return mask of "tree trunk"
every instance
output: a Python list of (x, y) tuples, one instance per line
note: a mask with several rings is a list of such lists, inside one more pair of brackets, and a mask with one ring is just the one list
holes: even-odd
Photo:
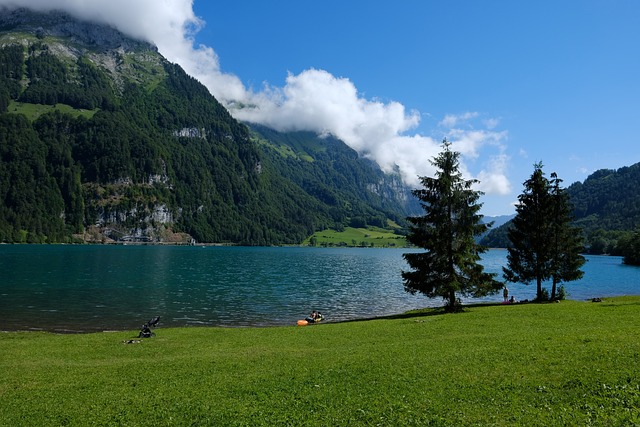
[(536, 298), (538, 301), (542, 301), (542, 280), (540, 276), (538, 276), (537, 279), (537, 294)]
[(449, 289), (449, 311), (451, 311), (452, 312), (457, 310), (456, 305), (456, 297), (455, 290), (451, 289), (450, 291)]

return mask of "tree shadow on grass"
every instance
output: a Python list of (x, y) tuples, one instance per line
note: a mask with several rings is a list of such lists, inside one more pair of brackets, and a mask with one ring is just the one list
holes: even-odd
[(338, 322), (343, 323), (359, 322), (377, 320), (391, 320), (410, 319), (428, 317), (444, 315), (464, 312), (464, 308), (455, 312), (448, 311), (443, 305), (442, 307), (430, 307), (416, 310), (412, 310), (407, 312), (396, 314), (380, 316), (376, 316), (367, 318), (351, 319)]
[(451, 311), (446, 306), (434, 307), (428, 307), (421, 309), (413, 310), (402, 313), (382, 316), (377, 316), (366, 318), (352, 319), (341, 321), (335, 323), (345, 323), (378, 320), (390, 320), (413, 319), (417, 319), (427, 317), (446, 315), (450, 314), (454, 315), (469, 312), (469, 309), (485, 307), (506, 306), (514, 306), (526, 304), (534, 304), (538, 302), (526, 300), (513, 303), (505, 304), (501, 302), (496, 302), (476, 303), (460, 306), (455, 310)]
[[(453, 311), (447, 310), (447, 306), (431, 307), (409, 311), (402, 313), (383, 316), (376, 316), (365, 318), (352, 319), (335, 322), (326, 322), (329, 323), (347, 323), (380, 320), (420, 319), (421, 318), (451, 314), (467, 313), (471, 308), (494, 307), (498, 306), (511, 307), (523, 305), (537, 304), (541, 305), (558, 303), (562, 301), (550, 301), (525, 300), (512, 303), (492, 302), (474, 303), (460, 306), (457, 310)], [(616, 306), (618, 307), (626, 305), (640, 305), (640, 297), (617, 297), (615, 298), (603, 298), (597, 302), (604, 307)]]

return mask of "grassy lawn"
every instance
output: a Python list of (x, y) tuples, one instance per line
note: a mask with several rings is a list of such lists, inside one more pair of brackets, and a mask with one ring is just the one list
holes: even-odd
[(317, 232), (304, 241), (302, 245), (312, 245), (314, 241), (316, 246), (337, 246), (360, 247), (409, 247), (405, 237), (395, 234), (390, 230), (372, 227), (370, 228), (358, 228), (346, 227), (343, 231), (339, 232), (331, 229)]
[(394, 426), (417, 425), (455, 426), (476, 425), (640, 425), (640, 297), (625, 297), (599, 303), (568, 301), (556, 304), (525, 304), (471, 307), (458, 314), (441, 314), (437, 308), (384, 319), (300, 327), (242, 328), (199, 328), (155, 329), (157, 336), (133, 345), (122, 343), (136, 335), (137, 331), (68, 335), (31, 332), (0, 332), (0, 425), (5, 426), (140, 426), (284, 426)]

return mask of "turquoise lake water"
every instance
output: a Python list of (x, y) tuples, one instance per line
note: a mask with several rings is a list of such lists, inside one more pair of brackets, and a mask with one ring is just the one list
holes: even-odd
[[(442, 299), (431, 300), (420, 295), (412, 295), (404, 291), (400, 272), (408, 268), (402, 256), (406, 249), (217, 247), (61, 245), (0, 245), (0, 330), (89, 331), (135, 329), (153, 316), (161, 316), (161, 326), (261, 326), (294, 324), (313, 310), (321, 310), (329, 322), (395, 314), (421, 307), (442, 305)], [(640, 294), (640, 268), (625, 266), (619, 257), (587, 257), (583, 280), (565, 284), (570, 299), (586, 300), (596, 297)], [(487, 271), (499, 273), (506, 260), (506, 250), (490, 250), (482, 259)], [(535, 297), (535, 285), (509, 284), (510, 294), (521, 300)], [(480, 301), (501, 301), (501, 294)]]

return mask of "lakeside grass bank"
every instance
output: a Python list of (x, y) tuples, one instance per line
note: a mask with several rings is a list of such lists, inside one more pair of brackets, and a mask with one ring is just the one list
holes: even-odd
[(137, 335), (137, 331), (68, 335), (34, 332), (0, 332), (0, 426), (107, 425), (131, 426), (234, 425), (240, 426), (311, 425), (315, 426), (480, 425), (636, 425), (640, 423), (640, 297), (620, 297), (598, 303), (569, 301), (553, 304), (524, 304), (468, 307), (462, 314), (443, 314), (435, 308), (382, 319), (300, 327), (240, 328), (156, 328), (156, 337), (134, 344), (122, 343)]

